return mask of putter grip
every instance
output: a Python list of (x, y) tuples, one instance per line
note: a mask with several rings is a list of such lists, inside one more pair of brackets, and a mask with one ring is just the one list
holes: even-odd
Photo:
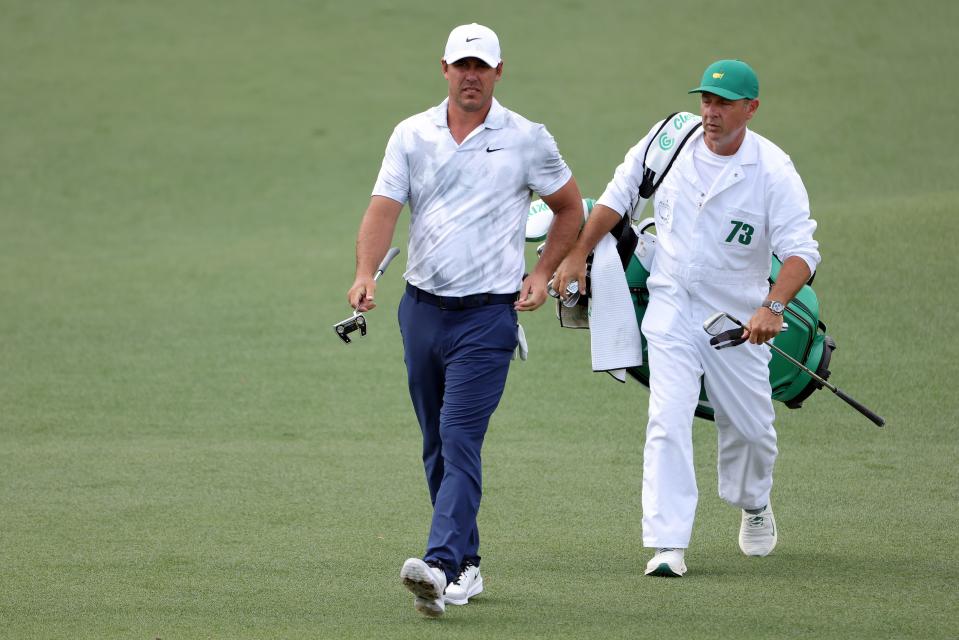
[(870, 420), (879, 427), (883, 427), (885, 424), (885, 420), (880, 416), (851, 397), (837, 387), (834, 393)]
[(378, 276), (385, 272), (391, 262), (400, 252), (399, 248), (395, 247), (391, 247), (388, 251), (386, 255), (378, 267), (374, 278), (378, 278)]

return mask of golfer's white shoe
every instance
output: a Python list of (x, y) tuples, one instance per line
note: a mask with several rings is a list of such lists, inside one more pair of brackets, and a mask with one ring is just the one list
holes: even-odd
[(445, 611), (444, 592), (447, 582), (445, 574), (441, 569), (427, 565), (424, 561), (418, 558), (409, 558), (404, 564), (401, 570), (400, 576), (405, 587), (416, 596), (414, 600), (414, 609), (426, 617), (435, 618), (442, 616)]
[(739, 536), (739, 547), (746, 556), (765, 556), (772, 552), (777, 543), (778, 535), (774, 517), (770, 505), (766, 505), (760, 514), (752, 514), (744, 510), (742, 512), (741, 526)]
[(446, 604), (463, 605), (467, 604), (469, 599), (477, 595), (483, 591), (483, 579), (480, 573), (480, 568), (468, 560), (464, 565), (461, 572), (457, 578), (446, 587), (445, 596)]
[(646, 566), (645, 575), (651, 576), (670, 577), (681, 577), (687, 570), (684, 560), (684, 549), (666, 548), (660, 548)]

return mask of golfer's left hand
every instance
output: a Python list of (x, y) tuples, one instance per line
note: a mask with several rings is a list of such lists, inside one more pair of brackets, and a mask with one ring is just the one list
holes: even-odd
[(523, 282), (518, 299), (514, 304), (514, 308), (518, 311), (533, 311), (542, 305), (545, 301), (547, 297), (546, 286), (547, 281), (545, 277), (534, 272), (534, 273), (526, 277)]
[(781, 332), (783, 321), (782, 317), (773, 313), (766, 307), (760, 307), (754, 314), (744, 328), (744, 332), (743, 336), (748, 338), (749, 343), (754, 344), (763, 344), (772, 339)]

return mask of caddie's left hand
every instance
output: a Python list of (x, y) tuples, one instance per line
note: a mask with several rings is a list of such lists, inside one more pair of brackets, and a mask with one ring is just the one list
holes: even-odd
[(514, 309), (518, 311), (532, 311), (540, 307), (545, 301), (547, 296), (546, 289), (546, 277), (535, 271), (526, 277), (523, 281), (518, 300), (514, 304)]
[(779, 334), (782, 330), (783, 320), (782, 316), (773, 313), (767, 307), (759, 307), (745, 326), (743, 337), (748, 339), (749, 343), (754, 344), (764, 344)]

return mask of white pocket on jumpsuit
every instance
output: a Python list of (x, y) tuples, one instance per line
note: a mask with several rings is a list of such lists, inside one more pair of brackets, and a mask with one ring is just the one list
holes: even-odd
[(654, 203), (654, 212), (657, 232), (670, 232), (672, 228), (674, 207), (679, 194), (677, 190), (671, 189), (665, 189), (661, 187), (656, 193), (656, 197)]
[(716, 226), (713, 230), (713, 239), (720, 249), (720, 267), (733, 270), (748, 269), (754, 267), (753, 263), (756, 259), (757, 251), (764, 256), (766, 252), (766, 240), (765, 217), (760, 214), (756, 214), (737, 209), (730, 209), (728, 213), (716, 219)]

